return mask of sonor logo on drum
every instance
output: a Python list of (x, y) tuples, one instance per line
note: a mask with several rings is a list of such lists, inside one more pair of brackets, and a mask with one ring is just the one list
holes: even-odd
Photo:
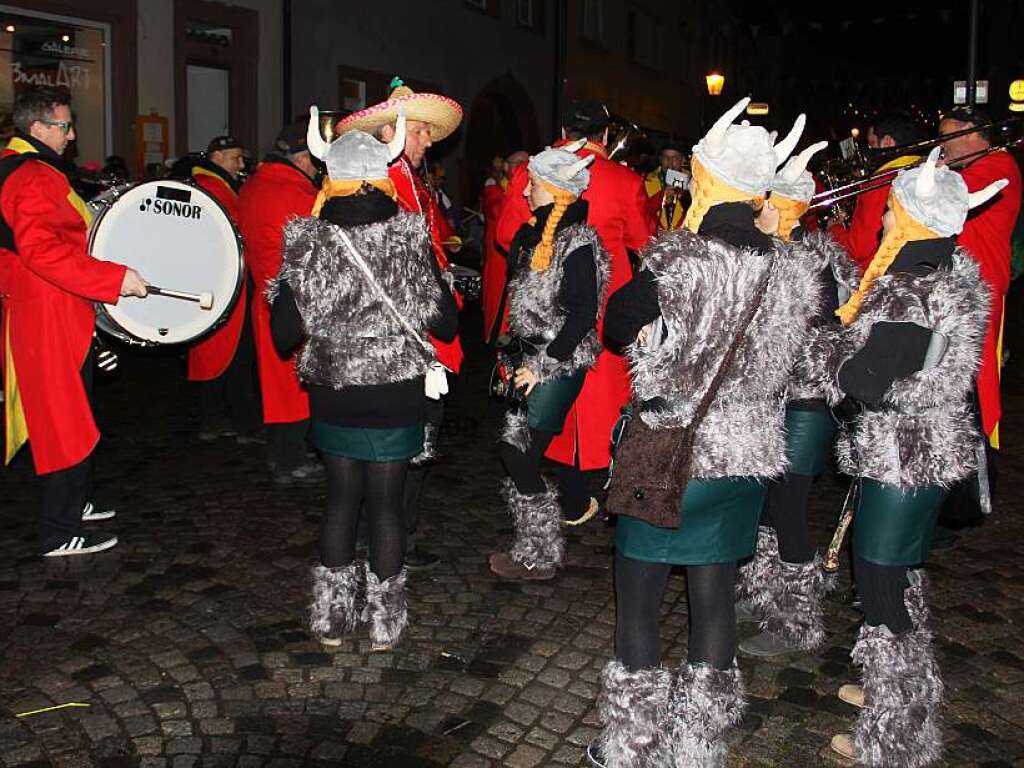
[(162, 215), (167, 215), (196, 220), (200, 220), (202, 212), (202, 206), (191, 203), (191, 195), (189, 191), (170, 187), (158, 186), (156, 198), (147, 197), (139, 206), (139, 211)]

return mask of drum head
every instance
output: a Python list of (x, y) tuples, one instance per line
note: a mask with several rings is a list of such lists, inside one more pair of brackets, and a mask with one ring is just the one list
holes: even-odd
[(215, 199), (194, 185), (175, 181), (156, 181), (138, 184), (127, 189), (95, 219), (90, 231), (90, 252), (96, 258), (128, 265), (138, 271), (147, 282), (168, 289), (194, 293), (213, 292), (212, 309), (202, 310), (198, 303), (152, 295), (142, 299), (124, 296), (116, 305), (104, 305), (106, 318), (134, 340), (156, 344), (188, 343), (204, 336), (225, 321), (239, 294), (243, 274), (240, 242), (230, 219)]

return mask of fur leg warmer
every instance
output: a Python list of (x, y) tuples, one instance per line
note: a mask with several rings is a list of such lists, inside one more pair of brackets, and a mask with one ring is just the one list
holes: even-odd
[(401, 571), (382, 582), (370, 569), (366, 563), (366, 597), (367, 603), (364, 619), (369, 622), (370, 641), (376, 645), (392, 646), (397, 642), (407, 626), (408, 618), (406, 587), (407, 568), (403, 567)]
[(502, 432), (499, 441), (507, 443), (522, 452), (526, 452), (530, 444), (530, 433), (528, 421), (528, 414), (525, 408), (519, 409), (509, 408), (506, 412)]
[(757, 612), (763, 614), (768, 611), (776, 600), (781, 586), (780, 563), (777, 533), (772, 527), (760, 526), (758, 531), (757, 546), (753, 559), (739, 568), (736, 585), (736, 599), (748, 601)]
[(719, 670), (707, 664), (688, 664), (682, 667), (676, 680), (669, 707), (669, 726), (671, 730), (671, 749), (674, 765), (704, 768), (717, 768), (723, 764), (726, 752), (725, 736), (728, 730), (741, 722), (745, 707), (745, 696), (741, 673), (735, 662), (729, 670)]
[(509, 555), (516, 563), (542, 568), (561, 567), (565, 556), (565, 539), (561, 521), (561, 512), (555, 489), (547, 482), (547, 491), (537, 494), (520, 494), (511, 480), (506, 478), (503, 491), (514, 525), (514, 539)]
[(313, 598), (310, 608), (309, 629), (316, 635), (324, 637), (335, 638), (351, 632), (355, 627), (359, 619), (356, 608), (356, 598), (359, 586), (358, 564), (354, 563), (338, 568), (328, 568), (318, 564), (313, 570)]
[(661, 768), (669, 763), (669, 751), (664, 731), (672, 674), (665, 668), (653, 668), (629, 672), (619, 661), (611, 661), (604, 668), (601, 678), (601, 690), (598, 701), (598, 714), (604, 729), (600, 738), (601, 749), (607, 768)]
[(891, 768), (922, 768), (938, 761), (942, 754), (941, 716), (940, 709), (943, 692), (943, 683), (934, 654), (925, 601), (926, 578), (921, 571), (909, 571), (910, 584), (904, 598), (915, 628), (900, 635), (893, 635), (887, 626), (862, 627), (852, 654), (853, 660), (862, 668), (862, 683), (867, 705), (861, 712), (852, 734), (858, 762), (864, 765)]
[(795, 564), (779, 562), (779, 587), (774, 604), (766, 606), (767, 614), (761, 629), (780, 638), (789, 645), (807, 651), (811, 651), (821, 646), (825, 639), (822, 600), (823, 595), (834, 587), (835, 577), (822, 571), (820, 558), (816, 556), (812, 562)]

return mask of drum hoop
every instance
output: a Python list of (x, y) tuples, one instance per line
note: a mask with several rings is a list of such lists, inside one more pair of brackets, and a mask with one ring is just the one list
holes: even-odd
[[(94, 216), (90, 225), (87, 246), (88, 251), (91, 256), (96, 234), (103, 219), (121, 197), (137, 187), (145, 184), (171, 181), (188, 186), (201, 193), (208, 198), (220, 209), (232, 230), (238, 247), (238, 278), (233, 290), (231, 299), (221, 317), (202, 334), (184, 342), (163, 343), (137, 337), (121, 327), (109, 312), (108, 307), (115, 306), (96, 301), (96, 311), (107, 317), (111, 324), (120, 329), (123, 334), (122, 340), (134, 345), (150, 348), (175, 346), (179, 344), (193, 345), (207, 338), (222, 327), (227, 322), (234, 310), (246, 278), (244, 255), (244, 244), (236, 224), (225, 207), (211, 194), (190, 179), (185, 180), (173, 179), (142, 181), (124, 186), (123, 191)], [(101, 328), (106, 333), (111, 333)]]

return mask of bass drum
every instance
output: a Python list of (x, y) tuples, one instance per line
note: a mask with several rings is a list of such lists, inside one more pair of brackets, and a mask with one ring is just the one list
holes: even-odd
[(176, 181), (152, 181), (112, 189), (90, 202), (96, 212), (89, 234), (89, 251), (95, 258), (124, 264), (138, 271), (146, 281), (161, 288), (198, 294), (213, 293), (212, 307), (203, 310), (198, 303), (152, 294), (144, 298), (122, 297), (117, 304), (97, 304), (97, 328), (129, 344), (152, 346), (194, 343), (225, 323), (240, 293), (244, 273), (241, 241), (227, 213), (214, 198), (194, 184)]

